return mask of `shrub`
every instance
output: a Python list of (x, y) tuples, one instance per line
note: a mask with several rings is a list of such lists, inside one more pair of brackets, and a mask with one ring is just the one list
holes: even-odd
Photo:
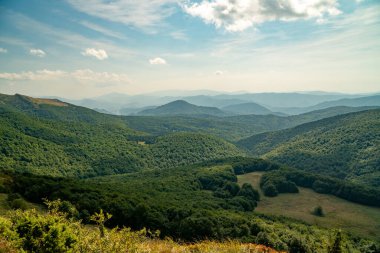
[(263, 193), (264, 191), (265, 196), (273, 197), (278, 195), (278, 192), (276, 188), (273, 184), (269, 183), (268, 184), (264, 184), (263, 188), (262, 186)]
[(316, 206), (318, 207), (315, 207), (312, 213), (312, 214), (316, 216), (323, 217), (325, 215), (323, 210), (321, 206)]

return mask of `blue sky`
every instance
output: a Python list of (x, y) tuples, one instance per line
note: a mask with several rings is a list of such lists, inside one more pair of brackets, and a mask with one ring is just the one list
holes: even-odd
[(378, 92), (380, 88), (380, 1), (360, 0), (205, 0), (201, 1), (187, 0), (66, 0), (59, 1), (36, 0), (0, 0), (0, 93), (20, 93), (35, 96), (58, 96), (70, 98), (92, 97), (112, 92), (133, 94), (164, 90), (190, 90), (203, 89), (227, 91), (272, 92), (305, 91), (322, 90), (355, 93)]

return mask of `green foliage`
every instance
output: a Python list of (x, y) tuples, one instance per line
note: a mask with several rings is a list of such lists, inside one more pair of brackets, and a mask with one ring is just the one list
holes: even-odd
[(16, 231), (20, 240), (22, 248), (30, 252), (73, 252), (74, 245), (78, 241), (75, 228), (62, 218), (58, 216), (41, 216), (37, 214), (35, 210), (25, 211), (23, 212), (19, 210), (11, 214), (10, 218), (11, 222), (11, 230)]
[(342, 248), (343, 246), (343, 240), (341, 231), (337, 231), (337, 232), (334, 239), (333, 240), (332, 245), (330, 245), (328, 249), (328, 253), (340, 253), (344, 252)]

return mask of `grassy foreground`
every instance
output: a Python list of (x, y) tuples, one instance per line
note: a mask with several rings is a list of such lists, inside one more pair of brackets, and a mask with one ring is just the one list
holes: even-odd
[[(266, 214), (275, 215), (281, 215), (301, 220), (311, 224), (329, 228), (340, 228), (350, 233), (380, 241), (380, 208), (372, 207), (354, 203), (336, 197), (331, 195), (317, 193), (310, 189), (299, 187), (299, 193), (285, 193), (275, 197), (267, 197), (260, 191), (261, 199), (255, 211)], [(238, 176), (239, 184), (250, 183), (257, 189), (260, 189), (259, 183), (263, 173), (259, 172), (254, 172)], [(320, 205), (324, 211), (324, 217), (319, 217), (312, 214), (313, 209)]]
[[(169, 239), (159, 239), (159, 232), (152, 232), (144, 229), (139, 231), (132, 231), (128, 228), (116, 229), (105, 229), (104, 224), (111, 216), (100, 211), (100, 212), (91, 217), (95, 225), (91, 226), (81, 224), (81, 222), (70, 219), (68, 214), (61, 212), (62, 202), (58, 201), (48, 202), (49, 211), (44, 213), (35, 209), (10, 211), (6, 214), (0, 217), (0, 252), (52, 252), (56, 253), (63, 252), (100, 252), (104, 253), (111, 252), (151, 253), (155, 252), (162, 253), (206, 253), (210, 252), (241, 253), (245, 252), (254, 253), (275, 253), (280, 252), (262, 245), (259, 245), (234, 241), (219, 242), (209, 241), (198, 242), (189, 244), (182, 244)], [(69, 214), (71, 210), (66, 210)]]

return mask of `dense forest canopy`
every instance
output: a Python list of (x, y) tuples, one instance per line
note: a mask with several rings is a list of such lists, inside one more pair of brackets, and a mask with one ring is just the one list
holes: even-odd
[[(339, 107), (293, 116), (259, 115), (217, 116), (118, 116), (104, 114), (56, 100), (35, 98), (19, 95), (0, 95), (0, 102), (0, 191), (6, 195), (5, 205), (15, 208), (27, 208), (25, 201), (42, 204), (47, 199), (52, 200), (63, 199), (66, 210), (74, 210), (72, 218), (91, 224), (93, 215), (101, 210), (113, 214), (105, 224), (109, 228), (127, 226), (135, 230), (146, 228), (160, 231), (160, 236), (189, 242), (206, 239), (223, 240), (231, 239), (268, 245), (279, 250), (287, 250), (291, 252), (326, 252), (337, 235), (342, 236), (345, 247), (353, 252), (375, 252), (378, 248), (378, 236), (371, 236), (372, 241), (346, 231), (338, 233), (325, 228), (318, 228), (290, 218), (260, 214), (254, 211), (261, 200), (260, 191), (269, 197), (285, 193), (297, 194), (299, 187), (311, 188), (316, 192), (330, 194), (357, 203), (378, 207), (380, 193), (377, 176), (379, 165), (378, 157), (380, 110)], [(251, 172), (263, 172), (259, 190), (249, 184), (238, 184), (236, 176)], [(292, 127), (297, 127), (252, 136), (234, 144), (231, 140), (238, 140), (251, 134)], [(37, 214), (27, 214), (34, 219), (40, 219)], [(300, 155), (300, 151), (308, 151), (308, 156)], [(262, 156), (267, 160), (251, 157)]]

